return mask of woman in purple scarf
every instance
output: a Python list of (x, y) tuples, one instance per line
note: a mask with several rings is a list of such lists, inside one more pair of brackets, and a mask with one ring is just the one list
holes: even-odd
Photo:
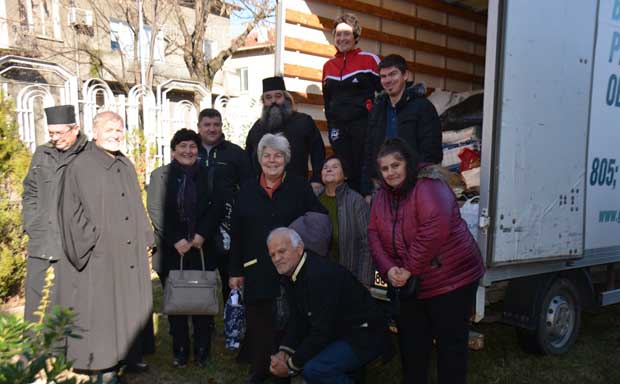
[[(172, 162), (153, 171), (148, 189), (147, 209), (154, 228), (157, 246), (153, 258), (153, 268), (158, 274), (164, 287), (170, 270), (178, 269), (183, 259), (183, 269), (202, 269), (201, 250), (203, 251), (206, 270), (213, 270), (217, 267), (214, 257), (206, 253), (206, 242), (213, 238), (224, 212), (223, 205), (217, 202), (208, 194), (207, 171), (197, 160), (200, 137), (197, 133), (188, 129), (181, 129), (175, 133), (171, 141)], [(172, 315), (168, 317), (173, 341), (173, 365), (180, 368), (186, 366), (189, 358), (190, 342), (188, 321), (190, 316)], [(213, 322), (213, 316), (192, 316), (194, 360), (198, 366), (204, 367), (209, 355)]]

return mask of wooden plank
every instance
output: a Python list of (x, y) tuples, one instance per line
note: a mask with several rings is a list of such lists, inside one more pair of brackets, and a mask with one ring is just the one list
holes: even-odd
[(307, 80), (322, 82), (322, 71), (317, 69), (291, 64), (286, 64), (285, 62), (284, 67), (284, 76), (291, 77), (296, 77)]
[[(324, 103), (322, 95), (320, 94), (305, 93), (301, 92), (289, 91), (294, 99), (295, 104), (303, 104), (323, 107)], [(428, 96), (434, 92), (436, 88), (430, 87), (426, 87), (426, 96)]]
[(321, 132), (327, 132), (327, 121), (323, 120), (319, 120), (315, 119), (315, 122), (317, 126)]
[(296, 104), (303, 104), (316, 105), (323, 106), (324, 104), (323, 98), (321, 94), (317, 94), (298, 92), (290, 91)]
[[(461, 60), (475, 64), (484, 65), (485, 61), (484, 55), (472, 54), (461, 50), (444, 47), (393, 34), (383, 32), (367, 28), (362, 28), (362, 38), (377, 41), (384, 43), (412, 49), (417, 51), (421, 51)], [(297, 24), (309, 28), (317, 29), (331, 33), (331, 31), (334, 20), (316, 15), (307, 14), (287, 8), (286, 13), (286, 22), (292, 24)]]
[(445, 13), (475, 22), (481, 24), (487, 24), (487, 16), (481, 13), (476, 12), (455, 6), (447, 4), (441, 1), (435, 0), (405, 0), (410, 3)]
[(486, 44), (486, 37), (475, 33), (433, 22), (417, 17), (392, 11), (388, 9), (368, 4), (355, 0), (305, 0), (308, 2), (317, 2), (340, 7), (366, 14), (402, 23), (410, 26), (451, 36), (476, 43), (482, 44)]
[(336, 52), (336, 48), (330, 45), (318, 43), (300, 39), (289, 37), (285, 37), (285, 49), (292, 51), (297, 51), (308, 54), (328, 58), (330, 58), (334, 56)]
[[(483, 77), (463, 72), (436, 67), (419, 63), (408, 62), (407, 63), (410, 70), (414, 73), (422, 73), (440, 77), (444, 77), (466, 82), (470, 82), (479, 84), (483, 84)], [(297, 51), (312, 55), (326, 57), (332, 57), (335, 48), (329, 45), (310, 42), (303, 40), (291, 38), (285, 38), (285, 50)], [(322, 70), (291, 64), (284, 64), (284, 71), (286, 76), (297, 77), (308, 80), (322, 82)]]

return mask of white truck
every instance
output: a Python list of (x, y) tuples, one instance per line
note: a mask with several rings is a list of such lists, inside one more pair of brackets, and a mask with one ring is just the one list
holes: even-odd
[[(481, 152), (480, 229), (479, 243), (487, 270), (477, 294), (476, 321), (481, 321), (485, 312), (485, 291), (498, 285), (505, 286), (501, 321), (517, 327), (517, 334), (524, 346), (544, 353), (557, 354), (567, 351), (576, 339), (581, 317), (581, 311), (620, 302), (620, 287), (616, 286), (615, 264), (620, 262), (620, 68), (620, 0), (503, 0), (489, 0), (486, 9), (486, 39), (484, 71), (484, 102)], [(285, 41), (297, 26), (290, 26), (286, 2), (296, 1), (296, 12), (300, 10), (299, 0), (281, 0), (278, 10), (278, 40), (276, 48), (276, 70), (298, 82), (305, 75), (287, 74), (286, 64), (293, 54)], [(309, 12), (323, 9), (315, 5), (317, 1), (323, 6), (333, 6), (336, 13), (348, 11), (346, 3), (330, 0), (307, 0)], [(363, 7), (354, 2), (353, 11), (363, 20), (374, 15), (359, 15)], [(402, 0), (433, 7), (437, 1)], [(396, 6), (399, 0), (385, 2), (386, 11)], [(383, 44), (378, 48), (383, 55), (393, 52)], [(392, 23), (391, 33), (398, 33), (396, 24)], [(384, 20), (391, 16), (377, 13)], [(328, 31), (325, 27), (323, 32), (329, 41)]]

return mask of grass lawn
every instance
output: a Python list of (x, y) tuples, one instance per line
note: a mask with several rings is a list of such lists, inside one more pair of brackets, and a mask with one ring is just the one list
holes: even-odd
[[(485, 335), (485, 348), (481, 351), (470, 351), (469, 383), (492, 384), (508, 383), (521, 384), (554, 383), (568, 384), (605, 383), (620, 383), (620, 305), (610, 307), (602, 309), (596, 313), (583, 313), (581, 331), (576, 344), (568, 354), (561, 356), (539, 356), (526, 354), (518, 347), (514, 330), (509, 327), (498, 324), (479, 324), (474, 326), (475, 330)], [(157, 335), (157, 353), (147, 358), (151, 368), (146, 374), (126, 376), (129, 384), (169, 384), (176, 383), (215, 384), (242, 383), (247, 374), (247, 366), (235, 363), (235, 354), (225, 350), (224, 345), (222, 320), (219, 316), (215, 338), (212, 347), (212, 358), (206, 369), (201, 369), (191, 364), (185, 369), (172, 368), (171, 339), (167, 332), (168, 325), (165, 317), (159, 316), (156, 323)], [(400, 365), (398, 359), (394, 358), (389, 365), (370, 368), (367, 375), (367, 383), (395, 384), (400, 382)], [(157, 281), (155, 292), (156, 309), (161, 308), (161, 290)]]

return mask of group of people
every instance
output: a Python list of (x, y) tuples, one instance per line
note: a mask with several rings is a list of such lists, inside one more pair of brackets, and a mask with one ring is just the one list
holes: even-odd
[[(219, 270), (224, 301), (232, 288), (243, 290), (247, 329), (239, 360), (250, 363), (249, 384), (301, 374), (308, 383), (352, 383), (363, 367), (389, 349), (386, 314), (370, 293), (377, 270), (390, 287), (391, 302), (398, 303), (396, 317), (404, 383), (426, 383), (433, 344), (437, 347), (439, 383), (462, 383), (466, 382), (468, 326), (476, 288), (484, 269), (478, 246), (460, 216), (457, 200), (436, 165), (442, 161), (440, 120), (432, 104), (425, 98), (423, 86), (409, 84), (407, 62), (398, 54), (382, 58), (356, 48), (362, 31), (355, 16), (346, 14), (337, 19), (332, 32), (338, 53), (323, 66), (323, 86), (329, 140), (335, 154), (326, 158), (322, 136), (311, 116), (298, 112), (281, 76), (263, 79), (262, 114), (248, 133), (245, 150), (226, 140), (222, 131), (222, 117), (216, 109), (201, 110), (196, 130), (182, 129), (174, 133), (170, 145), (172, 161), (151, 173), (144, 210), (135, 169), (121, 151), (125, 130), (122, 118), (113, 112), (100, 112), (93, 121), (93, 140), (89, 142), (78, 126), (72, 105), (46, 108), (49, 142), (37, 148), (24, 184), (23, 209), (24, 228), (29, 237), (26, 291), (26, 318), (35, 321), (46, 271), (53, 267), (56, 277), (51, 294), (52, 302), (75, 310), (81, 338), (67, 340), (66, 354), (76, 368), (102, 382), (114, 383), (119, 365), (138, 371), (148, 368), (142, 357), (153, 349), (152, 298), (148, 255), (152, 255), (152, 266), (164, 287), (171, 269)], [(168, 320), (173, 341), (172, 364), (184, 368), (192, 358), (199, 367), (209, 360), (214, 321), (212, 316), (169, 316)], [(276, 310), (283, 300), (288, 304), (287, 318)]]

